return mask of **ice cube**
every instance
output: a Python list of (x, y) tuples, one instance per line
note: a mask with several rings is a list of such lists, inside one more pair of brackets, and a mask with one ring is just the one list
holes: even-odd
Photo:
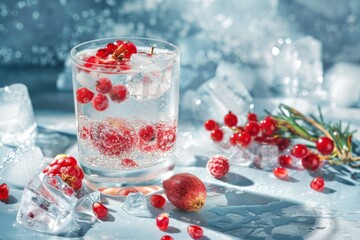
[(135, 193), (131, 193), (126, 197), (125, 201), (121, 204), (121, 208), (127, 213), (131, 215), (142, 216), (150, 214), (147, 206), (147, 200), (143, 193), (137, 192)]
[(254, 153), (249, 150), (249, 148), (245, 148), (239, 145), (235, 145), (231, 150), (230, 157), (229, 155), (229, 160), (230, 164), (235, 165), (243, 166), (247, 166), (257, 157)]
[(279, 151), (277, 146), (275, 145), (263, 143), (259, 143), (256, 147), (256, 156), (253, 161), (254, 165), (262, 169), (267, 170), (271, 170), (278, 165), (278, 161)]
[(15, 187), (23, 189), (28, 182), (42, 169), (45, 163), (42, 152), (39, 147), (30, 145), (22, 145), (17, 148), (9, 152), (5, 159), (3, 167), (0, 171), (0, 177)]
[(34, 137), (36, 126), (33, 110), (30, 98), (28, 92), (27, 87), (23, 84), (16, 83), (0, 89), (0, 113), (1, 111), (0, 120), (0, 142), (10, 145), (14, 145), (15, 146), (30, 140)]
[(75, 207), (75, 217), (77, 222), (81, 222), (92, 223), (96, 221), (98, 219), (94, 215), (92, 211), (92, 207), (94, 202), (100, 202), (101, 200), (101, 196), (99, 191), (95, 191), (85, 195), (80, 199), (78, 201)]
[(49, 177), (43, 174), (39, 174), (32, 179), (26, 186), (23, 193), (17, 217), (17, 223), (27, 228), (37, 231), (50, 234), (60, 234), (69, 233), (73, 231), (78, 230), (79, 226), (74, 220), (73, 214), (77, 199), (74, 195), (74, 191), (58, 176), (53, 177)]
[(194, 154), (195, 156), (195, 151), (193, 138), (191, 132), (179, 132), (177, 136), (176, 142), (176, 146), (174, 156), (176, 159), (176, 164), (183, 166), (188, 166), (194, 163), (195, 161)]

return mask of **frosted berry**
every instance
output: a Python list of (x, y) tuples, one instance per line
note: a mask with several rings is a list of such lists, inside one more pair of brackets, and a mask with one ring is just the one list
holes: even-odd
[(94, 202), (92, 206), (92, 210), (94, 214), (97, 218), (102, 219), (106, 218), (108, 214), (108, 208), (101, 203), (99, 202)]
[(203, 235), (203, 230), (200, 226), (194, 225), (190, 225), (187, 227), (187, 231), (191, 238), (196, 239), (201, 238)]
[(334, 149), (334, 142), (329, 138), (324, 136), (324, 137), (319, 138), (316, 143), (316, 147), (317, 149), (321, 154), (326, 155), (331, 154)]
[(213, 130), (219, 126), (217, 124), (214, 120), (210, 119), (208, 120), (204, 123), (204, 125), (205, 129), (209, 131)]
[(307, 154), (308, 150), (306, 146), (302, 144), (296, 144), (296, 146), (295, 144), (291, 150), (291, 154), (296, 157), (298, 158), (302, 158), (303, 157)]
[(317, 191), (323, 191), (325, 184), (324, 179), (322, 177), (318, 176), (319, 177), (315, 177), (312, 181), (311, 180), (310, 187), (313, 189)]
[(248, 121), (253, 121), (257, 122), (258, 120), (257, 115), (254, 113), (249, 112), (247, 116)]
[(141, 139), (145, 141), (153, 141), (155, 138), (155, 131), (153, 127), (149, 125), (143, 127), (141, 127), (138, 134)]
[(222, 141), (224, 133), (223, 132), (221, 129), (218, 128), (211, 131), (211, 139), (216, 142), (218, 142)]
[(276, 120), (275, 120), (270, 116), (266, 116), (260, 123), (261, 129), (263, 134), (269, 136), (273, 135), (276, 132), (277, 128), (276, 124)]
[(309, 153), (304, 157), (302, 159), (302, 164), (304, 168), (312, 171), (316, 170), (319, 166), (320, 165), (320, 161), (319, 156), (313, 153)]
[(94, 97), (94, 93), (90, 90), (84, 87), (77, 89), (76, 94), (76, 98), (78, 103), (85, 104), (91, 101), (92, 101), (93, 97)]
[(276, 177), (281, 178), (286, 178), (288, 175), (288, 170), (285, 168), (282, 167), (278, 167), (273, 169), (273, 173)]
[(229, 127), (233, 127), (237, 125), (238, 120), (237, 116), (230, 111), (229, 112), (229, 113), (225, 115), (224, 120), (225, 125)]
[(5, 202), (7, 202), (9, 198), (9, 188), (7, 184), (4, 183), (0, 185), (0, 201)]
[(172, 124), (166, 124), (160, 123), (155, 126), (157, 148), (161, 150), (162, 151), (168, 151), (172, 150), (175, 146), (176, 140), (176, 132), (177, 130), (176, 125)]
[(110, 79), (106, 78), (101, 78), (96, 81), (96, 90), (100, 93), (105, 94), (109, 93), (112, 87), (112, 84)]
[(253, 121), (249, 121), (245, 126), (245, 131), (246, 131), (252, 136), (257, 136), (259, 134), (260, 130), (260, 126), (257, 122)]
[(166, 201), (165, 197), (159, 194), (154, 194), (150, 197), (150, 201), (151, 205), (155, 207), (156, 208), (161, 208), (165, 205)]
[(156, 218), (156, 225), (160, 230), (165, 231), (168, 229), (169, 221), (169, 215), (166, 213), (160, 213)]
[(120, 103), (126, 100), (128, 96), (128, 90), (125, 85), (119, 84), (118, 85), (114, 85), (109, 93), (110, 98), (113, 102)]
[(100, 111), (104, 111), (109, 107), (109, 103), (108, 99), (105, 95), (101, 94), (97, 94), (93, 99), (92, 101), (92, 105), (95, 110)]
[(174, 240), (171, 236), (167, 235), (163, 235), (165, 236), (162, 236), (160, 240)]
[(244, 131), (240, 133), (239, 132), (237, 140), (238, 144), (239, 144), (244, 147), (246, 147), (250, 144), (252, 139), (251, 140), (251, 136), (248, 132)]
[(291, 165), (292, 163), (292, 159), (290, 155), (282, 155), (280, 156), (279, 156), (278, 160), (280, 165), (285, 166)]
[(229, 171), (229, 162), (227, 158), (221, 155), (215, 155), (210, 158), (207, 163), (207, 169), (210, 174), (216, 178), (221, 178), (226, 175)]

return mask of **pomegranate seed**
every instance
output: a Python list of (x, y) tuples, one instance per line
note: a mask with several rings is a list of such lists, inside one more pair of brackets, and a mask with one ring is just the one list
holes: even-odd
[(247, 116), (248, 121), (253, 121), (257, 122), (258, 120), (257, 115), (255, 113), (251, 113), (249, 112)]
[(209, 131), (213, 130), (218, 127), (218, 125), (214, 120), (210, 119), (208, 120), (204, 123), (204, 125), (205, 129)]
[(334, 143), (330, 138), (326, 137), (322, 137), (317, 140), (316, 145), (317, 150), (322, 154), (325, 155), (331, 154), (334, 148)]
[(98, 202), (94, 202), (92, 206), (93, 213), (94, 213), (97, 218), (102, 219), (106, 218), (108, 213), (108, 211), (107, 207), (102, 204), (103, 203)]
[(90, 57), (85, 60), (85, 62), (84, 67), (89, 68), (93, 67), (93, 65), (97, 63), (97, 57), (93, 56)]
[(117, 48), (117, 46), (115, 44), (111, 43), (109, 43), (108, 45), (107, 43), (106, 50), (108, 54), (112, 54)]
[(155, 131), (153, 127), (149, 125), (141, 128), (140, 127), (139, 134), (138, 132), (140, 138), (145, 141), (151, 141), (155, 139)]
[(190, 236), (194, 239), (201, 238), (203, 235), (203, 230), (200, 226), (194, 225), (190, 225), (187, 227), (187, 231)]
[(110, 97), (112, 101), (118, 103), (122, 102), (127, 99), (128, 95), (128, 91), (125, 85), (119, 84), (118, 85), (114, 85), (111, 90), (109, 94)]
[(277, 129), (276, 124), (276, 120), (275, 120), (270, 116), (266, 116), (260, 123), (260, 124), (262, 131), (263, 134), (269, 136), (273, 135)]
[(286, 178), (288, 175), (288, 170), (286, 168), (280, 167), (276, 167), (278, 168), (273, 169), (273, 173), (276, 177), (281, 178)]
[(156, 225), (160, 230), (165, 231), (168, 229), (169, 221), (169, 215), (166, 213), (160, 213), (156, 218)]
[(258, 135), (260, 131), (260, 127), (258, 123), (254, 121), (249, 121), (245, 126), (245, 131), (246, 131), (252, 136), (256, 136)]
[(96, 81), (96, 90), (100, 93), (105, 94), (109, 93), (112, 87), (112, 84), (110, 79), (106, 78), (101, 78)]
[(215, 129), (211, 131), (211, 137), (213, 141), (218, 142), (222, 141), (223, 137), (223, 135), (224, 135), (222, 130), (220, 129)]
[(237, 132), (238, 133), (234, 133), (230, 136), (229, 141), (231, 144), (232, 145), (236, 145), (238, 140), (238, 137), (239, 133)]
[(9, 198), (9, 188), (7, 184), (4, 183), (0, 185), (0, 201), (7, 202)]
[(251, 135), (246, 131), (244, 131), (240, 133), (239, 132), (237, 141), (241, 146), (245, 147), (248, 146), (251, 142)]
[(137, 53), (137, 49), (135, 45), (131, 42), (130, 42), (126, 41), (128, 42), (123, 42), (123, 44), (121, 45), (123, 45), (125, 50), (124, 57), (126, 59), (130, 59), (131, 55), (135, 53)]
[(122, 44), (125, 42), (121, 40), (117, 40), (117, 42), (116, 40), (114, 44), (118, 46), (122, 45)]
[(126, 167), (138, 167), (138, 164), (136, 163), (137, 162), (131, 159), (125, 158), (126, 159), (122, 159), (122, 165)]
[(237, 125), (238, 120), (237, 116), (230, 111), (229, 112), (229, 113), (225, 115), (224, 120), (225, 125), (227, 125), (229, 127), (233, 127)]
[(97, 57), (102, 58), (106, 58), (108, 55), (107, 51), (104, 47), (103, 49), (99, 49), (96, 54)]
[(165, 205), (166, 201), (166, 199), (161, 195), (159, 194), (155, 194), (150, 197), (150, 203), (156, 208), (161, 208)]
[(108, 98), (104, 95), (102, 94), (98, 94), (93, 98), (92, 105), (95, 110), (100, 111), (104, 111), (108, 108), (109, 104)]
[(310, 170), (314, 171), (315, 170), (319, 167), (320, 163), (320, 159), (319, 159), (318, 155), (317, 155), (313, 153), (309, 153), (304, 157), (302, 159), (302, 164), (304, 168)]
[(280, 165), (284, 166), (291, 165), (292, 163), (292, 159), (290, 155), (282, 155), (280, 156), (279, 156), (278, 160)]
[(306, 146), (302, 144), (296, 144), (296, 146), (295, 144), (291, 150), (291, 154), (296, 157), (298, 158), (302, 158), (303, 157), (307, 154), (308, 150)]
[(319, 176), (317, 177), (316, 177), (311, 181), (310, 186), (313, 189), (317, 191), (322, 191), (324, 189), (325, 183), (323, 178)]
[(77, 89), (76, 94), (76, 98), (78, 103), (85, 104), (89, 102), (93, 99), (94, 95), (94, 93), (90, 90), (84, 87)]
[(167, 235), (166, 235), (162, 236), (163, 237), (159, 240), (174, 240), (171, 236)]

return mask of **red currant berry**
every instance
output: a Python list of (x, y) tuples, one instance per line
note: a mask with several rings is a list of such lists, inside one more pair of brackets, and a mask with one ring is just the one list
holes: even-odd
[(296, 157), (299, 158), (301, 158), (305, 156), (308, 152), (308, 150), (306, 146), (302, 144), (296, 144), (296, 146), (295, 144), (291, 150), (291, 154)]
[(94, 95), (94, 93), (90, 90), (84, 87), (77, 89), (76, 94), (76, 98), (78, 103), (85, 104), (89, 102), (93, 99)]
[(315, 170), (319, 167), (320, 163), (320, 159), (319, 159), (318, 155), (317, 155), (313, 153), (309, 153), (304, 157), (302, 159), (302, 164), (304, 168), (310, 170), (314, 171)]
[(160, 230), (165, 231), (168, 229), (169, 221), (169, 215), (166, 213), (160, 213), (156, 218), (156, 225)]
[(112, 87), (112, 84), (110, 79), (106, 78), (101, 78), (96, 81), (96, 90), (100, 93), (105, 94), (109, 93)]
[(256, 136), (258, 135), (260, 131), (260, 127), (258, 123), (254, 121), (249, 121), (245, 126), (245, 131), (246, 131), (252, 136)]
[(235, 132), (237, 133), (233, 133), (230, 137), (229, 140), (230, 144), (234, 146), (235, 145), (237, 144), (239, 132)]
[(161, 208), (165, 205), (166, 201), (165, 197), (159, 194), (155, 194), (150, 197), (150, 203), (156, 208)]
[(311, 180), (310, 187), (313, 189), (317, 191), (323, 191), (325, 184), (324, 179), (322, 177), (318, 176), (319, 177), (315, 177), (312, 181)]
[(98, 202), (94, 202), (92, 206), (92, 210), (94, 214), (97, 218), (102, 219), (106, 218), (108, 214), (108, 211), (107, 207), (102, 204), (103, 203)]
[(237, 125), (238, 120), (237, 116), (230, 111), (229, 112), (229, 113), (225, 115), (224, 120), (225, 125), (229, 127), (233, 127)]
[(134, 167), (138, 167), (138, 164), (136, 163), (137, 162), (131, 159), (125, 158), (126, 159), (122, 159), (122, 165), (125, 167), (131, 168)]
[(240, 132), (238, 135), (237, 141), (238, 143), (239, 144), (244, 147), (248, 146), (251, 142), (251, 135), (246, 131), (242, 131), (244, 132)]
[(97, 61), (97, 57), (93, 56), (91, 56), (85, 60), (84, 67), (88, 68), (92, 68), (95, 63), (96, 65)]
[(254, 113), (249, 112), (247, 116), (248, 121), (253, 121), (257, 122), (258, 120), (257, 115)]
[(106, 58), (108, 55), (107, 50), (104, 48), (100, 49), (99, 49), (96, 54), (97, 57), (102, 58)]
[(285, 166), (291, 165), (292, 163), (292, 159), (290, 155), (282, 155), (280, 156), (279, 156), (278, 160), (280, 165)]
[(211, 131), (211, 137), (213, 141), (218, 142), (222, 141), (224, 133), (223, 132), (221, 129), (215, 129)]
[(153, 141), (155, 138), (155, 131), (153, 127), (149, 125), (147, 126), (145, 126), (141, 128), (140, 129), (138, 134), (141, 139), (145, 141)]
[(276, 177), (281, 178), (286, 178), (288, 175), (288, 170), (286, 168), (280, 167), (276, 167), (278, 168), (273, 169), (273, 173)]
[(209, 131), (214, 130), (216, 128), (218, 128), (218, 125), (214, 120), (210, 119), (208, 120), (204, 123), (204, 125), (205, 129)]
[(120, 103), (126, 100), (128, 96), (128, 91), (125, 85), (119, 84), (118, 85), (114, 85), (111, 90), (109, 94), (110, 97), (113, 102)]
[(100, 111), (104, 111), (108, 108), (109, 104), (108, 98), (104, 95), (102, 94), (98, 94), (93, 98), (92, 103), (92, 105), (95, 110)]
[(159, 240), (174, 240), (171, 236), (167, 235), (166, 235), (162, 236), (163, 237)]
[(106, 50), (108, 54), (112, 54), (117, 48), (117, 46), (115, 44), (111, 43), (109, 43), (108, 45), (107, 43)]
[(203, 230), (200, 226), (194, 225), (190, 225), (187, 227), (187, 231), (191, 238), (195, 239), (200, 238), (203, 236)]
[(4, 183), (0, 185), (0, 201), (7, 202), (9, 198), (9, 188), (7, 184)]
[(117, 40), (117, 42), (116, 40), (114, 44), (118, 46), (122, 45), (122, 44), (125, 42), (121, 40)]
[(137, 53), (137, 49), (135, 45), (131, 42), (127, 41), (128, 42), (123, 42), (123, 47), (124, 45), (125, 51), (124, 58), (126, 59), (130, 59), (131, 55)]
[(275, 120), (270, 116), (266, 116), (260, 123), (260, 124), (262, 131), (263, 134), (269, 136), (273, 135), (277, 129), (276, 124), (276, 120)]
[(324, 136), (324, 137), (319, 138), (316, 143), (316, 147), (317, 149), (321, 154), (326, 155), (331, 154), (334, 148), (334, 142), (329, 138)]

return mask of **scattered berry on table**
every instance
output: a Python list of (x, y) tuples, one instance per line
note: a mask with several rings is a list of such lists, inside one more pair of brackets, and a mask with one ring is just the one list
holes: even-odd
[(324, 155), (327, 155), (332, 153), (334, 149), (334, 142), (329, 138), (325, 136), (320, 138), (319, 138), (316, 143), (316, 147), (319, 152)]
[(5, 202), (7, 202), (9, 198), (9, 188), (7, 184), (4, 183), (0, 185), (0, 201)]
[(160, 213), (156, 218), (156, 225), (160, 230), (165, 231), (168, 229), (169, 221), (169, 215), (166, 213)]
[(187, 231), (191, 238), (192, 237), (193, 239), (197, 239), (202, 237), (203, 235), (203, 230), (200, 226), (194, 225), (190, 225), (187, 227)]
[(320, 160), (318, 155), (314, 153), (310, 153), (303, 157), (302, 160), (302, 164), (305, 169), (313, 171), (317, 169), (318, 168), (320, 164)]
[(166, 201), (165, 197), (159, 194), (154, 194), (150, 197), (150, 201), (151, 205), (155, 207), (156, 208), (161, 208), (165, 205)]
[(325, 184), (324, 179), (322, 177), (318, 176), (319, 177), (315, 177), (312, 181), (311, 180), (310, 187), (313, 189), (317, 191), (323, 191)]
[(96, 217), (100, 219), (103, 219), (107, 217), (108, 213), (108, 208), (101, 203), (99, 202), (94, 202), (92, 206), (92, 210)]
[(291, 165), (292, 163), (292, 157), (289, 155), (280, 155), (278, 159), (280, 165), (285, 166)]
[(286, 178), (288, 175), (288, 170), (285, 168), (282, 167), (278, 167), (273, 169), (273, 173), (276, 177), (281, 178)]

